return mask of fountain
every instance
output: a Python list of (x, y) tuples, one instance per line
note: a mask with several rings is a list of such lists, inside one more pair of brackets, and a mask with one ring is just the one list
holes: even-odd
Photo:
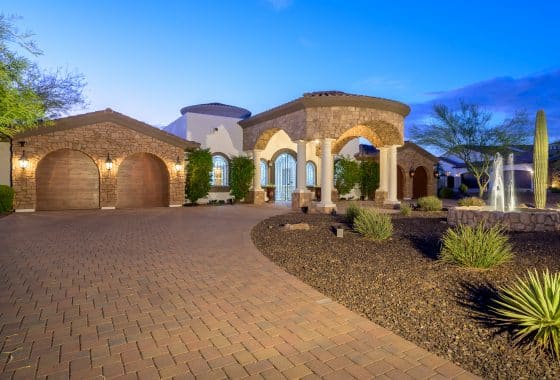
[(489, 184), (489, 206), (481, 206), (457, 207), (449, 209), (447, 220), (450, 225), (464, 224), (473, 226), (482, 221), (489, 227), (498, 224), (510, 231), (560, 231), (560, 211), (552, 209), (518, 208), (516, 202), (514, 172), (514, 157), (512, 153), (508, 155), (506, 167), (503, 163), (503, 157), (498, 153), (493, 160)]

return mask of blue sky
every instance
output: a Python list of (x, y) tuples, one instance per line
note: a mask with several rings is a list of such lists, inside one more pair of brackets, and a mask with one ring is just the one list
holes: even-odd
[(547, 112), (551, 137), (560, 139), (560, 29), (558, 25), (560, 3), (553, 1), (427, 1), (291, 0), (79, 1), (45, 1), (3, 0), (2, 13), (22, 16), (18, 26), (35, 32), (37, 41), (46, 54), (37, 59), (43, 67), (63, 66), (83, 72), (87, 81), (88, 111), (109, 107), (154, 125), (165, 125), (179, 116), (179, 109), (186, 105), (216, 101), (243, 107), (257, 113), (298, 97), (306, 91), (337, 90), (400, 100), (412, 106), (413, 111), (406, 123), (416, 123), (427, 115), (433, 102), (454, 102), (460, 97), (505, 115), (522, 106), (532, 115), (541, 107)]

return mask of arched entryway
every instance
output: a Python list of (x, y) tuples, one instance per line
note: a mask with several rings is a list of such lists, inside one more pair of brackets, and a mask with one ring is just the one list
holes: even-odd
[(275, 201), (291, 201), (292, 197), (292, 193), (296, 187), (296, 160), (294, 156), (291, 152), (285, 151), (277, 155), (277, 156), (274, 160), (275, 192)]
[(413, 182), (413, 198), (418, 198), (423, 197), (428, 195), (428, 179), (427, 172), (425, 168), (420, 166), (415, 169), (414, 173)]
[(94, 209), (99, 208), (99, 171), (93, 160), (88, 156), (80, 151), (68, 149), (62, 149), (47, 154), (38, 164), (36, 171), (36, 182), (37, 210), (59, 210), (82, 209)]
[(397, 198), (401, 201), (404, 197), (404, 189), (405, 181), (404, 172), (401, 166), (399, 164), (397, 167)]
[(164, 163), (157, 157), (148, 153), (136, 153), (126, 158), (119, 167), (117, 177), (117, 208), (161, 207), (169, 205), (169, 176), (168, 171)]

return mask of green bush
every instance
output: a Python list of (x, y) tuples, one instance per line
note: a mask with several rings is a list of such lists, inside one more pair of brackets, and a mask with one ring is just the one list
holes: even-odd
[(230, 179), (229, 183), (230, 187), (230, 194), (234, 196), (235, 200), (240, 200), (246, 197), (250, 190), (253, 179), (255, 168), (253, 161), (251, 158), (244, 156), (239, 156), (237, 157), (233, 157), (230, 162)]
[(346, 210), (346, 218), (348, 222), (348, 223), (353, 224), (361, 209), (355, 202), (351, 202), (348, 206)]
[(393, 229), (393, 225), (390, 216), (386, 214), (381, 214), (373, 209), (361, 209), (354, 221), (354, 229), (359, 233), (366, 237), (366, 238), (379, 241), (388, 239), (392, 235)]
[(490, 228), (486, 228), (482, 222), (475, 227), (460, 225), (454, 229), (448, 229), (442, 237), (443, 246), (439, 258), (442, 262), (452, 263), (463, 267), (484, 269), (493, 267), (511, 260), (513, 256), (512, 249), (507, 237), (500, 226), (494, 226)]
[(442, 202), (441, 200), (434, 196), (426, 196), (428, 197), (423, 197), (419, 198), (417, 202), (420, 209), (424, 211), (440, 211), (442, 208)]
[(468, 190), (468, 186), (465, 184), (461, 184), (459, 188), (459, 191), (463, 194), (467, 194)]
[(186, 190), (186, 198), (190, 200), (192, 203), (196, 203), (198, 199), (207, 196), (211, 188), (210, 182), (211, 180), (211, 172), (213, 168), (212, 155), (208, 149), (199, 149), (188, 153), (187, 159), (188, 161), (187, 165)]
[(452, 188), (444, 187), (439, 192), (439, 197), (441, 198), (448, 199), (453, 197), (454, 195), (455, 194), (453, 189)]
[(410, 205), (406, 204), (401, 204), (400, 209), (400, 214), (404, 216), (410, 216), (412, 212), (412, 208)]
[(483, 199), (476, 197), (467, 197), (460, 199), (458, 202), (458, 206), (466, 207), (473, 206), (485, 206), (485, 202)]
[(379, 169), (379, 163), (369, 160), (364, 160), (359, 163), (360, 173), (360, 183), (359, 181), (360, 191), (362, 196), (366, 196), (370, 199), (374, 198), (375, 191), (379, 185), (380, 174)]
[(0, 212), (8, 212), (12, 211), (13, 207), (14, 190), (9, 186), (4, 185), (0, 185)]
[(551, 352), (556, 358), (560, 360), (560, 272), (551, 275), (547, 268), (540, 277), (536, 270), (528, 273), (528, 278), (522, 279), (518, 278), (516, 285), (502, 288), (498, 298), (492, 308), (496, 314), (495, 319), (501, 324), (507, 327), (513, 328), (518, 342), (525, 341), (533, 341), (540, 347)]
[(355, 186), (360, 180), (360, 170), (358, 162), (348, 157), (342, 157), (335, 162), (335, 187), (339, 195), (344, 195), (349, 193)]

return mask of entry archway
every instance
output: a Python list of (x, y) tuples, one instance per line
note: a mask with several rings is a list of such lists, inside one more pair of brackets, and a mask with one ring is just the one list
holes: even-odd
[(422, 166), (420, 166), (415, 169), (414, 173), (413, 182), (413, 198), (418, 198), (423, 197), (428, 195), (428, 178), (426, 169)]
[(37, 210), (60, 210), (83, 209), (99, 209), (99, 171), (96, 165), (90, 157), (80, 151), (68, 149), (62, 149), (47, 154), (38, 164), (36, 171), (36, 182)]
[(278, 154), (274, 161), (275, 191), (275, 201), (291, 201), (292, 197), (292, 194), (296, 187), (296, 174), (297, 164), (294, 156), (291, 152), (285, 151), (279, 154)]
[(147, 153), (136, 153), (126, 158), (119, 166), (117, 177), (117, 199), (116, 208), (160, 207), (169, 205), (169, 176), (168, 171), (164, 163), (157, 156)]

